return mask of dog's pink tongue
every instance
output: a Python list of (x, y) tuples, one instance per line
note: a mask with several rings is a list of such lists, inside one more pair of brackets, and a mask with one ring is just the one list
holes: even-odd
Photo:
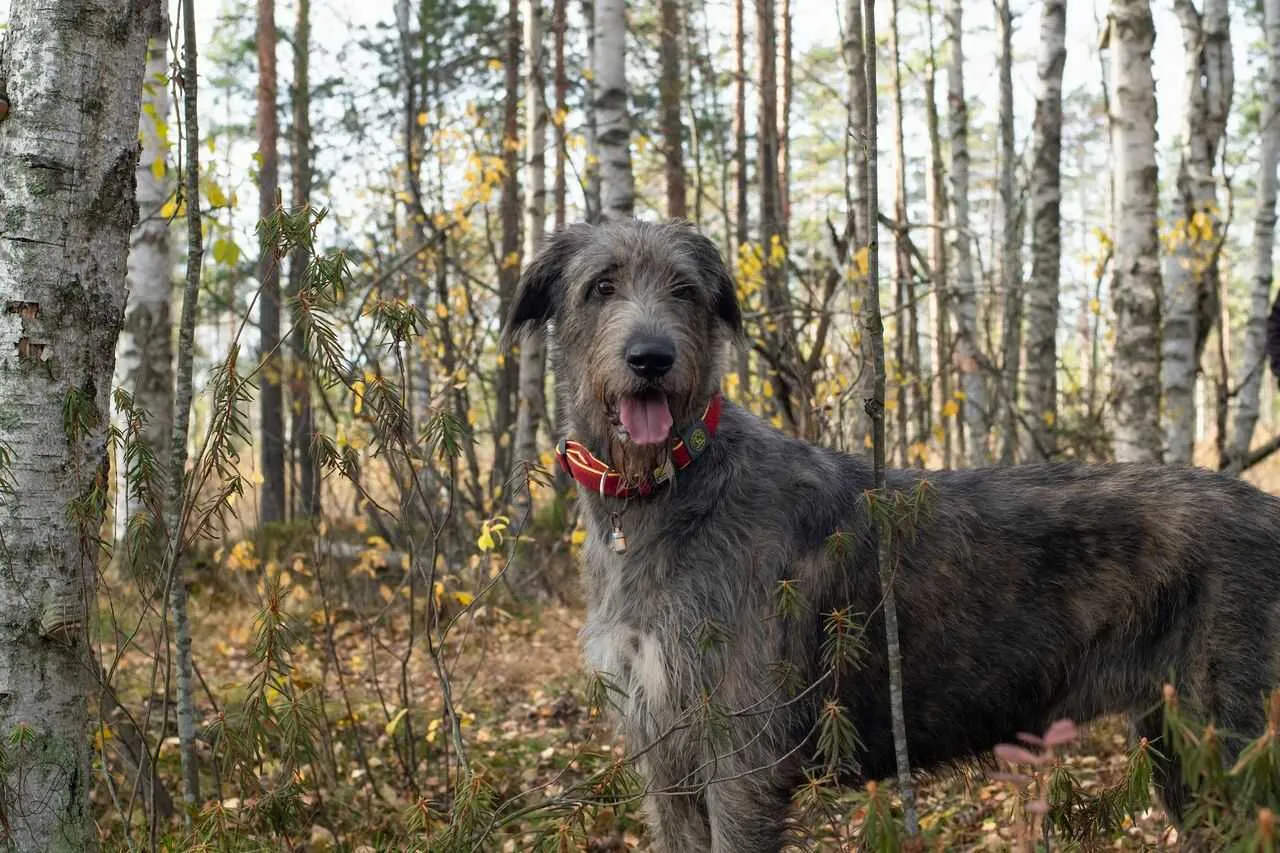
[(660, 394), (639, 397), (625, 396), (620, 401), (619, 415), (623, 425), (629, 435), (632, 442), (642, 445), (663, 443), (667, 440), (673, 421), (665, 396)]

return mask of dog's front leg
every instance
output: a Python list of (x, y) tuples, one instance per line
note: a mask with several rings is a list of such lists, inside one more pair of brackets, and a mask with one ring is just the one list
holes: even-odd
[(685, 853), (689, 851), (707, 851), (711, 849), (710, 828), (705, 800), (698, 793), (671, 793), (653, 792), (646, 797), (646, 805), (649, 831), (653, 839), (651, 849), (656, 853)]
[(771, 782), (767, 777), (748, 775), (742, 777), (713, 781), (706, 790), (712, 840), (711, 853), (778, 853), (782, 848), (790, 802), (787, 791)]

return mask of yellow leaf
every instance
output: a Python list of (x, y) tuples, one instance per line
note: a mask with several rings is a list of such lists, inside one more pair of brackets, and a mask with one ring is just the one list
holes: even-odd
[(385, 725), (384, 730), (388, 737), (394, 737), (395, 734), (401, 721), (408, 711), (407, 706), (399, 710), (394, 717)]
[(206, 191), (206, 195), (212, 207), (222, 207), (227, 205), (227, 199), (221, 188), (215, 183), (210, 182)]
[(356, 380), (352, 385), (353, 395), (354, 393), (353, 414), (359, 415), (362, 410), (365, 385), (364, 381)]
[(166, 171), (166, 165), (163, 157), (158, 157), (153, 162), (150, 169), (152, 174), (157, 180), (161, 180), (165, 177)]
[(953, 400), (948, 400), (944, 405), (942, 410), (944, 417), (955, 417), (959, 411), (959, 406), (957, 402)]
[(446, 319), (449, 313), (447, 307), (441, 303), (435, 305), (435, 312), (440, 319)]
[(454, 591), (453, 597), (457, 603), (464, 607), (470, 606), (474, 600), (474, 595), (465, 591)]
[(171, 219), (177, 214), (178, 206), (175, 200), (170, 200), (165, 202), (161, 209), (160, 214), (163, 219)]
[(427, 112), (420, 112), (417, 116), (417, 124), (420, 126), (426, 126), (428, 119)]
[(576, 546), (580, 546), (585, 542), (586, 536), (586, 531), (581, 528), (574, 529), (571, 534), (571, 543)]
[(853, 260), (855, 273), (859, 276), (865, 276), (869, 270), (869, 246), (864, 246), (856, 252)]

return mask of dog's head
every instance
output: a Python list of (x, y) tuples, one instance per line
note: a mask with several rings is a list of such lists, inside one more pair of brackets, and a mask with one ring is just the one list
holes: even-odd
[(577, 438), (608, 446), (612, 463), (626, 474), (648, 473), (665, 460), (673, 434), (701, 414), (711, 394), (719, 387), (728, 345), (740, 337), (743, 327), (734, 281), (714, 243), (686, 223), (656, 224), (630, 220), (599, 225), (573, 225), (553, 235), (541, 253), (526, 265), (506, 323), (505, 338), (508, 343), (526, 329), (549, 323), (552, 361), (561, 402), (567, 407), (568, 425)]

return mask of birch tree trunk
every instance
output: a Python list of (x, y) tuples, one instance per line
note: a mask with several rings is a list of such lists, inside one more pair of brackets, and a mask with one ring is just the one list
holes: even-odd
[(926, 201), (931, 213), (930, 246), (931, 290), (931, 311), (935, 325), (932, 355), (933, 370), (938, 379), (936, 399), (942, 406), (932, 414), (938, 418), (934, 436), (941, 439), (943, 469), (950, 469), (953, 464), (953, 432), (947, 410), (953, 398), (951, 366), (949, 362), (951, 331), (946, 288), (948, 264), (946, 240), (947, 202), (945, 188), (945, 165), (942, 154), (940, 125), (936, 97), (936, 57), (933, 26), (934, 14), (932, 0), (926, 2), (928, 48), (925, 85), (926, 126), (929, 139), (929, 175), (926, 190)]
[(584, 204), (587, 222), (599, 222), (602, 218), (602, 196), (600, 163), (599, 128), (595, 101), (596, 83), (594, 76), (597, 69), (596, 15), (595, 6), (596, 0), (582, 0), (581, 10), (587, 41), (586, 70), (592, 74), (591, 81), (586, 84), (588, 91), (584, 101), (584, 118), (587, 156), (584, 171)]
[[(152, 21), (142, 95), (142, 114), (138, 128), (143, 147), (135, 173), (139, 222), (133, 233), (128, 259), (129, 299), (117, 349), (115, 384), (131, 393), (136, 407), (148, 415), (140, 434), (154, 456), (157, 470), (167, 470), (168, 449), (173, 425), (173, 362), (171, 305), (175, 256), (170, 238), (170, 223), (160, 212), (174, 191), (168, 131), (170, 107), (168, 53), (169, 17), (164, 9)], [(117, 474), (117, 498), (114, 541), (122, 543), (130, 517), (147, 509), (140, 504), (138, 493), (128, 488), (126, 467), (122, 463)]]
[[(869, 294), (869, 252), (861, 251), (868, 246), (875, 220), (868, 222), (867, 189), (869, 185), (869, 156), (866, 143), (869, 135), (867, 65), (860, 0), (849, 0), (846, 6), (844, 41), (842, 47), (846, 68), (846, 102), (848, 109), (846, 135), (846, 173), (847, 236), (850, 243), (848, 279), (854, 287), (860, 304), (865, 304)], [(871, 337), (863, 330), (858, 342), (862, 363), (859, 384), (850, 391), (855, 404), (842, 418), (846, 432), (846, 443), (855, 453), (871, 449), (874, 424), (863, 402), (874, 397), (874, 354)]]
[(1232, 97), (1233, 75), (1228, 6), (1225, 0), (1208, 0), (1203, 15), (1187, 0), (1176, 0), (1174, 6), (1181, 24), (1184, 44), (1186, 99), (1183, 141), (1177, 181), (1178, 213), (1173, 233), (1174, 245), (1168, 259), (1164, 296), (1162, 344), (1162, 367), (1165, 461), (1190, 464), (1193, 455), (1195, 428), (1195, 390), (1201, 344), (1213, 323), (1213, 307), (1206, 317), (1205, 306), (1217, 305), (1219, 288), (1218, 253), (1222, 224), (1218, 208), (1214, 167), (1224, 135)]
[(1004, 304), (1003, 321), (1003, 399), (1001, 408), (1004, 415), (1001, 438), (1001, 464), (1010, 465), (1017, 461), (1019, 418), (1019, 381), (1022, 341), (1022, 282), (1018, 205), (1015, 189), (1015, 170), (1017, 157), (1014, 130), (1012, 68), (1012, 19), (1008, 0), (996, 0), (997, 31), (1001, 45), (999, 63), (999, 188), (1001, 219), (1000, 289)]
[(1061, 260), (1061, 211), (1062, 80), (1065, 58), (1066, 0), (1045, 0), (1041, 19), (1038, 70), (1039, 85), (1033, 122), (1032, 167), (1030, 197), (1030, 212), (1032, 227), (1032, 266), (1027, 303), (1027, 326), (1026, 405), (1031, 425), (1031, 450), (1035, 459), (1048, 460), (1056, 456), (1057, 384), (1057, 337)]
[[(260, 519), (263, 524), (284, 520), (285, 515), (284, 437), (281, 372), (281, 359), (277, 351), (280, 343), (280, 277), (279, 260), (274, 253), (265, 248), (260, 251), (258, 273), (261, 290), (259, 298), (261, 357), (266, 361), (260, 379), (262, 489), (260, 495)], [(274, 15), (274, 0), (258, 0), (257, 13), (258, 86), (256, 120), (260, 160), (259, 171), (259, 219), (266, 219), (275, 211), (278, 188), (278, 144), (276, 50), (277, 33)]]
[(625, 53), (627, 25), (625, 0), (595, 0), (593, 86), (598, 152), (601, 181), (601, 215), (608, 220), (630, 219), (633, 215), (635, 195), (630, 153), (630, 121), (628, 89), (625, 73)]
[(7, 745), (2, 807), (10, 849), (34, 853), (86, 850), (97, 841), (89, 806), (88, 691), (96, 668), (86, 634), (102, 513), (100, 506), (115, 350), (125, 307), (128, 242), (136, 221), (135, 192), (140, 106), (148, 37), (159, 9), (144, 2), (123, 7), (113, 0), (13, 0), (0, 59), (0, 92), (8, 102), (8, 116), (0, 122), (0, 196), (4, 201), (4, 226), (0, 233), (0, 395), (6, 402), (0, 424), (0, 530), (0, 735)]
[(921, 410), (920, 399), (912, 399), (908, 391), (914, 389), (918, 380), (918, 361), (913, 367), (908, 356), (908, 346), (918, 347), (918, 330), (916, 326), (913, 293), (910, 249), (908, 245), (906, 195), (906, 164), (904, 130), (904, 112), (899, 35), (899, 0), (891, 0), (889, 22), (890, 30), (891, 76), (893, 100), (894, 234), (894, 264), (896, 323), (895, 350), (897, 373), (900, 378), (896, 392), (898, 429), (897, 443), (900, 449), (900, 460), (904, 467), (912, 464), (910, 457), (909, 417), (913, 409), (917, 413)]
[(1158, 170), (1155, 156), (1156, 110), (1151, 54), (1154, 41), (1154, 29), (1149, 0), (1112, 0), (1109, 44), (1111, 55), (1111, 144), (1115, 198), (1113, 225), (1115, 252), (1112, 286), (1116, 336), (1112, 393), (1114, 398), (1114, 450), (1117, 461), (1159, 462), (1162, 457), (1162, 438), (1159, 421), (1160, 381), (1160, 299), (1161, 281), (1157, 227)]
[(951, 191), (953, 242), (951, 253), (954, 291), (949, 298), (953, 303), (957, 321), (956, 355), (964, 398), (962, 407), (968, 440), (968, 465), (978, 466), (990, 463), (989, 444), (990, 422), (980, 346), (977, 296), (974, 281), (969, 205), (968, 111), (965, 97), (963, 63), (963, 0), (949, 0), (945, 16), (950, 52), (948, 67), (948, 121), (951, 140)]
[(1268, 304), (1274, 273), (1274, 252), (1276, 224), (1277, 166), (1280, 159), (1280, 0), (1264, 0), (1264, 27), (1268, 58), (1267, 88), (1263, 95), (1264, 108), (1261, 118), (1262, 145), (1259, 158), (1258, 199), (1254, 223), (1254, 258), (1248, 317), (1239, 372), (1239, 406), (1236, 417), (1233, 444), (1229, 457), (1231, 470), (1239, 472), (1247, 453), (1259, 412), (1259, 390), (1266, 368), (1266, 325), (1268, 317)]
[[(524, 7), (525, 80), (526, 196), (524, 239), (524, 258), (533, 258), (542, 246), (546, 218), (545, 162), (546, 136), (546, 112), (545, 108), (543, 30), (541, 0), (526, 0)], [(540, 331), (526, 335), (520, 347), (519, 366), (519, 399), (517, 411), (515, 458), (527, 462), (536, 461), (538, 425), (546, 416), (544, 382), (546, 355), (544, 334)], [(528, 510), (530, 497), (527, 489), (520, 489), (517, 495), (517, 505)]]
[(660, 79), (659, 84), (667, 198), (667, 215), (672, 218), (685, 218), (687, 214), (686, 175), (683, 158), (683, 136), (681, 80), (679, 43), (681, 28), (679, 0), (660, 0), (661, 33), (660, 38)]

